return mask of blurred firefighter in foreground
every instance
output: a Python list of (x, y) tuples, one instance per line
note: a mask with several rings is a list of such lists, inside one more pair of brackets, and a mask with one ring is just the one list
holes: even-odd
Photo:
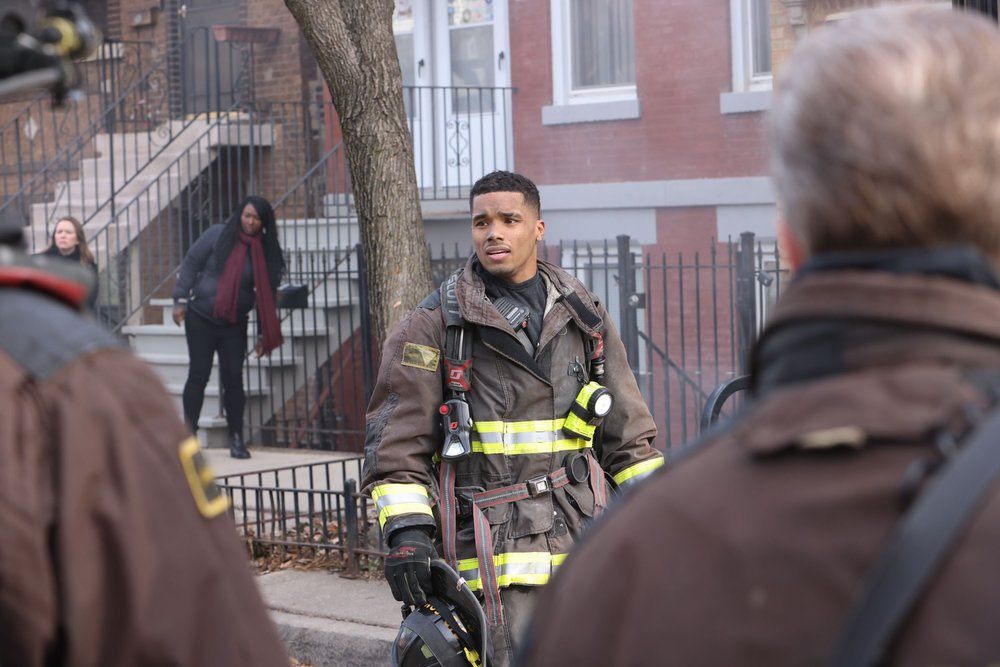
[(536, 607), (523, 665), (693, 665), (920, 664), (925, 665), (992, 664), (1000, 660), (1000, 595), (995, 584), (1000, 548), (1000, 495), (994, 481), (1000, 457), (1000, 329), (1000, 37), (996, 25), (969, 13), (926, 7), (861, 11), (806, 38), (780, 73), (770, 119), (775, 182), (785, 217), (778, 227), (783, 250), (799, 269), (755, 347), (749, 403), (736, 417), (714, 429), (640, 488), (572, 554)]

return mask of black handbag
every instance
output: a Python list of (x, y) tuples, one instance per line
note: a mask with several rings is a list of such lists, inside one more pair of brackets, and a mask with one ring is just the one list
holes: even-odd
[(308, 286), (301, 284), (285, 284), (278, 287), (277, 304), (278, 308), (300, 309), (308, 307)]

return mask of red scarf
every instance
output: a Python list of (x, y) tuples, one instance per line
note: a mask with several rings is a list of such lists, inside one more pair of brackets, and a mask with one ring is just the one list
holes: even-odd
[(218, 285), (213, 313), (215, 317), (230, 323), (236, 323), (238, 311), (238, 299), (247, 249), (250, 248), (259, 326), (261, 331), (262, 354), (268, 354), (283, 343), (281, 331), (269, 278), (261, 234), (249, 236), (240, 231), (238, 239), (226, 261)]

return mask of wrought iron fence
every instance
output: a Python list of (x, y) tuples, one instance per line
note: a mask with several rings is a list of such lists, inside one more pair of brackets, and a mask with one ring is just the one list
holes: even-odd
[(356, 480), (360, 479), (362, 458), (355, 457), (343, 459), (296, 465), (220, 477), (215, 480), (230, 499), (230, 510), (240, 532), (258, 555), (270, 548), (293, 550), (306, 557), (339, 553), (346, 574), (357, 574), (362, 557), (381, 557), (386, 550), (371, 499), (358, 492)]
[[(657, 446), (667, 451), (695, 437), (706, 400), (716, 386), (748, 371), (750, 346), (788, 274), (773, 243), (763, 243), (746, 233), (739, 239), (711, 243), (700, 251), (671, 252), (668, 248), (644, 248), (625, 236), (594, 243), (573, 242), (541, 248), (542, 258), (560, 265), (583, 282), (604, 303), (625, 344), (629, 364), (658, 426)], [(265, 396), (248, 411), (253, 439), (274, 445), (360, 452), (364, 444), (365, 405), (372, 389), (378, 354), (366, 332), (367, 296), (360, 248), (340, 254), (293, 257), (293, 280), (313, 286), (310, 308), (285, 316), (286, 344), (272, 361), (250, 363), (246, 380), (249, 387), (269, 385)], [(468, 259), (467, 247), (431, 248), (435, 279), (440, 280)], [(276, 372), (283, 365), (295, 366), (298, 376)], [(335, 320), (329, 313), (334, 307), (342, 310)], [(327, 322), (326, 336), (320, 329)]]
[[(152, 43), (143, 41), (107, 40), (92, 56), (78, 63), (81, 97), (62, 109), (52, 109), (51, 97), (47, 92), (38, 94), (24, 104), (0, 129), (0, 202), (6, 201), (22, 190), (33, 175), (60, 154), (67, 144), (80, 135), (139, 78), (154, 61)], [(63, 162), (62, 168), (74, 174), (79, 166)], [(115, 119), (122, 124), (129, 120), (122, 115)]]
[(998, 0), (952, 0), (955, 7), (981, 12), (990, 16), (996, 21), (998, 18)]
[[(166, 152), (182, 150), (187, 146), (174, 142), (186, 133), (196, 135), (202, 131), (198, 123), (206, 124), (214, 118), (212, 113), (186, 113), (193, 95), (188, 86), (172, 85), (170, 76), (179, 61), (191, 60), (195, 51), (207, 53), (208, 59), (199, 65), (212, 73), (222, 53), (228, 62), (245, 60), (250, 51), (246, 44), (212, 42), (212, 49), (205, 46), (210, 38), (207, 28), (190, 32), (151, 64), (120, 90), (102, 94), (98, 109), (88, 107), (65, 113), (60, 118), (77, 118), (72, 131), (38, 155), (45, 160), (39, 165), (22, 154), (21, 121), (16, 119), (2, 145), (7, 152), (9, 142), (14, 153), (5, 152), (2, 162), (17, 170), (16, 178), (4, 178), (0, 210), (14, 205), (37, 234), (41, 229), (47, 234), (59, 217), (71, 215), (85, 223), (115, 217), (121, 199), (128, 199), (159, 173), (154, 161)], [(203, 76), (199, 81), (201, 96), (216, 101), (215, 111), (250, 102), (242, 93), (250, 89), (239, 81), (224, 83), (219, 76)], [(111, 67), (101, 58), (93, 68), (94, 88), (101, 90)], [(112, 53), (128, 53), (113, 48)]]

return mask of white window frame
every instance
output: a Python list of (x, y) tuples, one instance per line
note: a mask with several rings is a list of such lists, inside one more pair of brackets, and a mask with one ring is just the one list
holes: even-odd
[(550, 0), (550, 7), (553, 73), (553, 106), (632, 101), (637, 100), (637, 87), (635, 83), (629, 85), (588, 88), (579, 90), (572, 90), (571, 46), (572, 47), (569, 3), (573, 0)]
[(752, 72), (753, 30), (750, 4), (751, 0), (730, 0), (731, 12), (731, 28), (733, 92), (771, 91), (773, 84), (773, 74), (753, 76)]

